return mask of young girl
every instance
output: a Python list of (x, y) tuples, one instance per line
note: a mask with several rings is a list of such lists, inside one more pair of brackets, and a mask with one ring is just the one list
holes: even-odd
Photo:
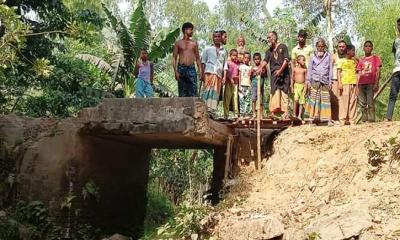
[(135, 75), (137, 79), (136, 82), (136, 97), (141, 98), (149, 97), (153, 97), (153, 82), (154, 72), (153, 63), (149, 61), (148, 62), (147, 56), (148, 58), (148, 54), (146, 49), (142, 49), (140, 53), (140, 62), (137, 63), (135, 69)]

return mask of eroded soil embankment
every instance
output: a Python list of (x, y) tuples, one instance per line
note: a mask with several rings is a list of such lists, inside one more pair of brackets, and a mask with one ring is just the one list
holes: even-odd
[[(259, 171), (247, 169), (241, 178), (245, 180), (245, 186), (241, 186), (240, 195), (233, 193), (229, 198), (237, 198), (236, 204), (231, 208), (219, 214), (219, 222), (213, 234), (220, 239), (234, 240), (253, 239), (270, 239), (283, 234), (279, 239), (305, 239), (318, 236), (324, 239), (360, 239), (364, 240), (393, 239), (400, 239), (400, 168), (396, 150), (400, 140), (394, 138), (400, 130), (400, 123), (377, 123), (354, 126), (325, 127), (306, 126), (291, 128), (281, 133), (274, 144), (275, 154), (264, 165), (263, 169)], [(372, 166), (374, 160), (381, 166)], [(375, 153), (375, 159), (370, 158)], [(376, 146), (370, 141), (375, 141)]]

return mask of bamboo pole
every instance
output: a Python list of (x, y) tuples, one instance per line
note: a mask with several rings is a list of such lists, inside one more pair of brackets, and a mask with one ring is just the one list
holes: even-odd
[(376, 100), (382, 92), (384, 89), (392, 79), (393, 75), (391, 75), (389, 79), (387, 79), (375, 94), (374, 96), (374, 100)]
[(233, 135), (229, 135), (228, 138), (226, 153), (225, 164), (224, 176), (224, 180), (228, 179), (230, 167), (232, 162), (233, 155), (232, 154), (232, 148), (234, 143), (234, 139)]
[(255, 166), (257, 170), (259, 169), (259, 165), (261, 162), (261, 116), (262, 112), (261, 105), (261, 98), (262, 100), (261, 93), (261, 78), (259, 74), (256, 78), (257, 80), (257, 100), (256, 104), (257, 114), (257, 160), (256, 158)]

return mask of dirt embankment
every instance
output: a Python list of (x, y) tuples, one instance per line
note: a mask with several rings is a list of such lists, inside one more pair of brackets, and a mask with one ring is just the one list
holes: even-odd
[[(324, 127), (306, 126), (291, 128), (283, 132), (274, 143), (275, 154), (264, 165), (262, 170), (247, 169), (242, 177), (245, 183), (244, 189), (242, 184), (239, 195), (234, 193), (229, 197), (237, 200), (233, 207), (219, 214), (219, 222), (213, 235), (219, 239), (233, 240), (258, 239), (288, 239), (292, 240), (311, 239), (335, 240), (356, 239), (368, 240), (389, 239), (400, 239), (400, 162), (396, 157), (400, 152), (392, 152), (400, 146), (400, 134), (398, 139), (393, 138), (400, 132), (400, 122), (338, 127)], [(369, 140), (377, 143), (375, 163), (371, 162), (374, 146)], [(397, 146), (379, 148), (389, 142)], [(386, 152), (386, 156), (381, 157), (379, 152)]]

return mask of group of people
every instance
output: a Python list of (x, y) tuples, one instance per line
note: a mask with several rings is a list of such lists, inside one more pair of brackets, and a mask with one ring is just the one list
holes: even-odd
[[(258, 97), (263, 104), (265, 79), (270, 75), (270, 87), (269, 110), (271, 118), (276, 118), (280, 113), (283, 118), (293, 117), (289, 112), (289, 95), (293, 93), (293, 116), (300, 118), (305, 118), (332, 123), (351, 124), (356, 122), (357, 105), (361, 109), (363, 121), (375, 122), (375, 110), (374, 95), (379, 88), (380, 71), (382, 64), (380, 57), (373, 54), (373, 41), (366, 41), (363, 46), (364, 56), (360, 57), (355, 57), (355, 47), (343, 41), (338, 42), (336, 53), (332, 54), (328, 52), (325, 40), (321, 38), (316, 41), (315, 48), (307, 44), (307, 31), (300, 30), (297, 37), (298, 45), (292, 49), (290, 56), (288, 48), (285, 44), (279, 42), (277, 33), (273, 31), (268, 33), (267, 40), (269, 47), (264, 57), (258, 52), (251, 54), (246, 48), (245, 38), (241, 36), (237, 40), (237, 47), (228, 52), (225, 47), (227, 40), (227, 34), (224, 30), (212, 32), (213, 45), (205, 48), (200, 57), (198, 43), (192, 39), (194, 27), (191, 23), (184, 23), (182, 27), (183, 37), (174, 44), (172, 63), (180, 97), (190, 97), (199, 96), (205, 102), (211, 115), (215, 113), (219, 102), (223, 100), (224, 117), (228, 118), (232, 110), (234, 118), (255, 116), (257, 110), (256, 103)], [(391, 121), (400, 85), (400, 18), (396, 22), (399, 35), (393, 43), (393, 52), (396, 60), (393, 74), (387, 114), (386, 119)], [(143, 50), (135, 72), (140, 80), (140, 88), (137, 92), (137, 96), (153, 96), (150, 88), (153, 77), (153, 65), (147, 61), (147, 52)], [(197, 75), (196, 64), (201, 81), (199, 94), (197, 87)], [(261, 87), (259, 97), (257, 86), (259, 80)]]

